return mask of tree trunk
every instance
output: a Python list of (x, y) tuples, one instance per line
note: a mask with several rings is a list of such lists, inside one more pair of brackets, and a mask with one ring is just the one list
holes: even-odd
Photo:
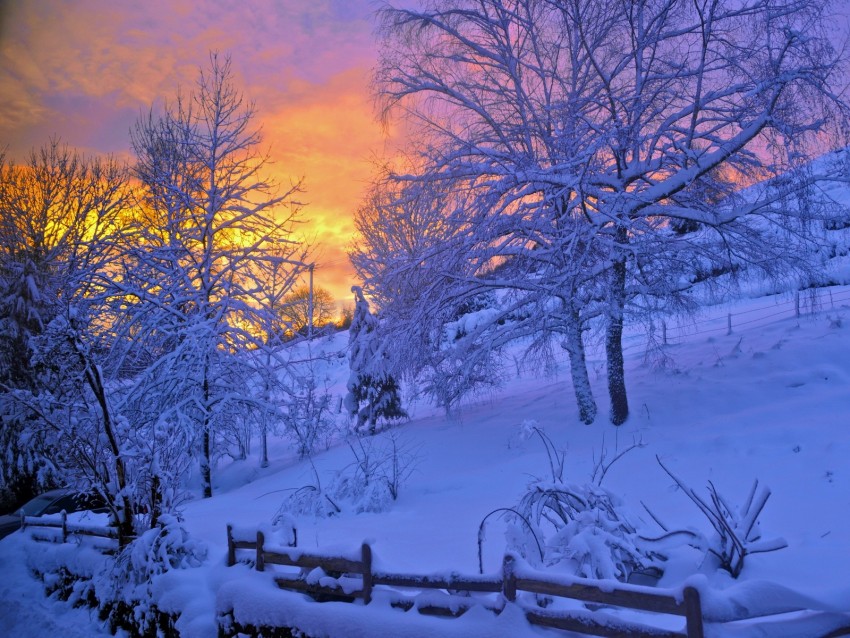
[(202, 438), (202, 452), (200, 464), (203, 492), (203, 497), (208, 498), (212, 497), (211, 475), (211, 428), (209, 406), (209, 401), (210, 395), (209, 384), (208, 365), (204, 371), (203, 388), (203, 402), (204, 408)]
[(611, 406), (611, 422), (615, 425), (620, 425), (627, 420), (629, 412), (625, 379), (622, 345), (623, 320), (625, 301), (626, 263), (624, 257), (615, 262), (612, 269), (611, 286), (611, 304), (606, 339), (606, 356), (608, 384)]
[[(262, 454), (260, 466), (261, 468), (265, 468), (269, 466), (268, 452), (267, 435), (267, 427), (264, 420), (263, 428), (262, 431)], [(264, 415), (263, 419), (267, 418)]]
[(585, 352), (580, 322), (577, 311), (573, 309), (571, 313), (571, 319), (567, 329), (566, 340), (564, 346), (568, 353), (570, 362), (570, 369), (580, 421), (588, 425), (594, 422), (597, 413), (597, 406), (594, 399), (587, 371)]
[(203, 497), (208, 498), (212, 497), (211, 475), (211, 465), (210, 461), (211, 449), (210, 425), (207, 417), (205, 416), (202, 437), (202, 445), (201, 472), (203, 491)]
[(86, 381), (101, 409), (103, 430), (106, 437), (111, 455), (110, 459), (114, 474), (106, 467), (103, 480), (108, 483), (114, 482), (114, 488), (105, 490), (105, 494), (109, 497), (113, 521), (117, 529), (119, 545), (122, 549), (134, 536), (134, 519), (135, 509), (127, 490), (127, 473), (119, 442), (119, 437), (115, 430), (115, 426), (100, 368), (92, 362), (77, 334), (72, 332), (69, 338), (78, 355), (83, 366)]
[(163, 502), (163, 498), (161, 482), (159, 475), (153, 474), (151, 481), (151, 490), (150, 497), (151, 501), (150, 522), (150, 528), (152, 529), (156, 527), (160, 520), (162, 514)]

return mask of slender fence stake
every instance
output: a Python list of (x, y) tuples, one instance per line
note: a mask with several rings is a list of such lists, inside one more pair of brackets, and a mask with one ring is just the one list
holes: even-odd
[(255, 566), (257, 571), (264, 571), (264, 535), (262, 531), (257, 531), (257, 538), (256, 557)]
[(67, 542), (67, 534), (68, 536), (67, 527), (67, 515), (65, 510), (61, 510), (61, 528), (62, 542), (63, 544)]
[(367, 605), (371, 602), (371, 598), (373, 585), (372, 566), (372, 552), (369, 543), (363, 543), (361, 549), (362, 571), (362, 579), (363, 583), (362, 592), (364, 604)]
[(227, 527), (227, 566), (234, 566), (236, 561), (235, 556), (235, 545), (232, 533), (232, 525), (228, 524)]
[(730, 311), (727, 316), (727, 335), (731, 335), (732, 333), (732, 314)]
[(798, 290), (795, 295), (795, 316), (796, 318), (800, 318), (800, 293)]
[(503, 594), (506, 600), (513, 602), (516, 600), (516, 589), (515, 562), (514, 557), (509, 554), (504, 556), (503, 565)]
[(665, 320), (662, 320), (662, 343), (664, 346), (668, 345), (667, 334), (667, 325)]

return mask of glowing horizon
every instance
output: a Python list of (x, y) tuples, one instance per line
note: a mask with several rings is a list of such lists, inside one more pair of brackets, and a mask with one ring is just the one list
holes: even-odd
[(315, 285), (327, 289), (337, 301), (348, 302), (356, 278), (345, 253), (354, 232), (352, 218), (372, 173), (372, 158), (382, 155), (386, 140), (374, 115), (368, 85), (376, 54), (372, 36), (371, 0), (252, 0), (232, 6), (210, 0), (151, 0), (145, 3), (124, 2), (38, 0), (0, 8), (0, 146), (18, 161), (56, 136), (80, 153), (130, 158), (130, 129), (141, 114), (175, 98), (179, 90), (192, 90), (199, 70), (207, 66), (210, 50), (231, 56), (236, 84), (256, 107), (255, 124), (263, 130), (263, 149), (270, 153), (269, 173), (285, 190), (291, 182), (304, 178), (303, 234), (314, 248)]

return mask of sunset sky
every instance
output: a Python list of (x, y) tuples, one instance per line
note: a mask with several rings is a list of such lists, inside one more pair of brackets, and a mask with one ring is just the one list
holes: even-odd
[(274, 175), (283, 185), (303, 176), (306, 188), (303, 218), (309, 221), (308, 233), (315, 237), (316, 284), (326, 288), (338, 299), (349, 300), (353, 276), (344, 251), (354, 229), (351, 220), (372, 170), (372, 159), (385, 153), (389, 141), (375, 117), (368, 86), (376, 56), (372, 17), (374, 0), (245, 0), (238, 2), (207, 0), (73, 0), (0, 0), (0, 144), (18, 161), (53, 135), (86, 154), (112, 153), (129, 159), (129, 131), (140, 114), (175, 96), (178, 87), (191, 88), (211, 49), (231, 55), (235, 76), (246, 97), (256, 102), (257, 118), (274, 161)]

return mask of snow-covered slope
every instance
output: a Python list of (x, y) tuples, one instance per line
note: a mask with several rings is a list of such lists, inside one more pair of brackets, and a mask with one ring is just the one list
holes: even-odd
[[(709, 480), (736, 505), (743, 500), (754, 478), (771, 488), (772, 495), (759, 521), (765, 536), (785, 538), (787, 549), (748, 557), (740, 582), (772, 581), (813, 599), (825, 608), (850, 609), (850, 514), (850, 287), (834, 287), (803, 296), (798, 317), (793, 295), (764, 297), (706, 309), (702, 315), (679, 326), (668, 319), (668, 345), (647, 358), (644, 334), (634, 328), (625, 341), (632, 417), (620, 428), (605, 423), (604, 412), (593, 426), (579, 423), (564, 362), (557, 377), (541, 377), (521, 367), (502, 390), (464, 405), (449, 418), (423, 403), (411, 406), (411, 420), (392, 433), (416, 455), (415, 471), (385, 512), (347, 512), (327, 518), (296, 517), (300, 546), (307, 550), (356, 549), (364, 539), (371, 541), (378, 566), (387, 570), (418, 573), (454, 571), (471, 574), (478, 572), (477, 531), (482, 519), (493, 509), (515, 505), (531, 479), (548, 475), (548, 458), (538, 438), (523, 436), (523, 426), (534, 420), (558, 446), (566, 448), (566, 480), (585, 483), (604, 449), (610, 458), (633, 443), (642, 444), (612, 466), (603, 483), (645, 522), (647, 532), (657, 532), (641, 502), (671, 528), (696, 527), (708, 533), (708, 523), (656, 462), (656, 457), (701, 494)], [(246, 575), (244, 568), (224, 568), (226, 523), (232, 522), (244, 527), (269, 525), (291, 490), (320, 480), (326, 485), (355, 459), (344, 443), (318, 454), (309, 462), (297, 462), (283, 441), (272, 447), (273, 465), (261, 470), (256, 457), (219, 469), (216, 497), (186, 502), (183, 513), (189, 532), (209, 545), (208, 563), (174, 582), (171, 598), (187, 609), (182, 625), (186, 635), (214, 636), (214, 595), (225, 581)], [(63, 603), (23, 605), (37, 587), (20, 567), (22, 556), (38, 554), (21, 533), (0, 541), (0, 635), (41, 635), (55, 613), (72, 635), (85, 635), (90, 616), (84, 612), (67, 613)], [(673, 555), (660, 586), (677, 586), (694, 573), (703, 573), (709, 586), (720, 591), (737, 584), (728, 574), (710, 569), (699, 553), (691, 550)], [(505, 545), (504, 522), (493, 516), (488, 523), (484, 552), (485, 570), (497, 571)], [(341, 392), (348, 372), (344, 359), (336, 359), (322, 369), (329, 387)], [(605, 405), (603, 354), (598, 351), (589, 361), (597, 401)], [(346, 346), (341, 335), (320, 345), (332, 351)], [(471, 616), (456, 627), (471, 636)], [(532, 635), (540, 635), (520, 622), (512, 629)]]

